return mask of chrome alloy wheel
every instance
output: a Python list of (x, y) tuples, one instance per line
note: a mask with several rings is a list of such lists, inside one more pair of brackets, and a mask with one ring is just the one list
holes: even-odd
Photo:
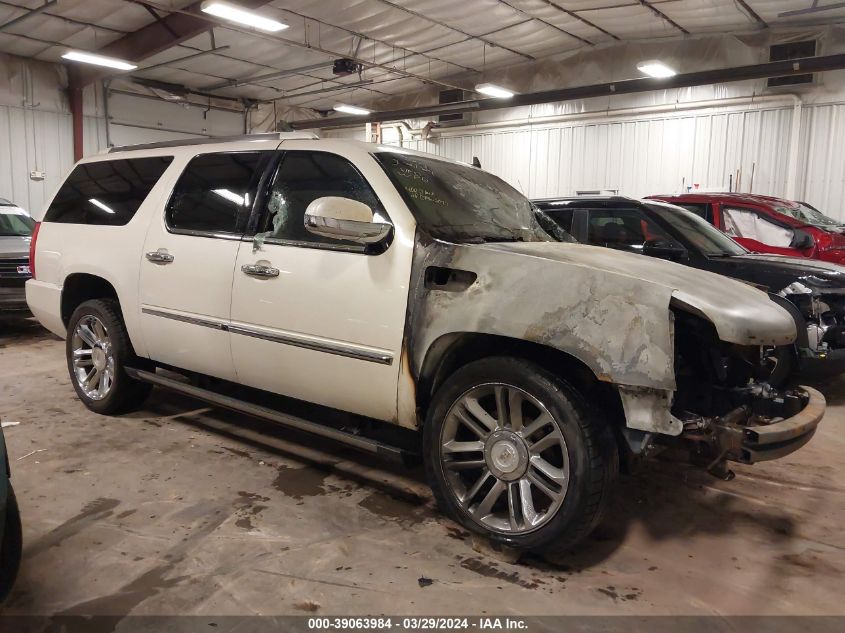
[(511, 535), (524, 534), (538, 529), (553, 518), (563, 502), (567, 491), (570, 473), (567, 447), (562, 432), (544, 405), (534, 397), (515, 386), (499, 383), (490, 383), (474, 387), (460, 396), (447, 413), (441, 433), (441, 459), (446, 481), (454, 498), (463, 511), (476, 522), (487, 529)]
[(71, 343), (73, 372), (78, 385), (85, 395), (92, 400), (101, 400), (107, 396), (113, 383), (115, 374), (115, 362), (112, 345), (105, 327), (100, 319), (93, 315), (86, 315), (78, 323), (74, 331)]

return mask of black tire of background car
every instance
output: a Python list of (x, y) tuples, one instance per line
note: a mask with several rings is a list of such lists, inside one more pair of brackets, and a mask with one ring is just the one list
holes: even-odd
[[(563, 553), (571, 549), (590, 534), (600, 521), (606, 508), (609, 496), (619, 472), (618, 446), (608, 425), (571, 385), (538, 365), (524, 359), (508, 357), (493, 357), (470, 363), (449, 376), (436, 393), (429, 408), (423, 432), (423, 450), (427, 477), (438, 505), (444, 513), (468, 529), (487, 538), (494, 543), (525, 551), (537, 551), (549, 554)], [(563, 503), (552, 520), (536, 531), (521, 535), (507, 535), (488, 530), (471, 519), (460, 507), (450, 492), (443, 473), (440, 446), (441, 429), (446, 415), (453, 403), (472, 387), (496, 381), (506, 382), (522, 389), (542, 402), (553, 416), (566, 441), (570, 465), (569, 487)]]
[[(138, 409), (150, 394), (152, 385), (131, 379), (125, 372), (126, 367), (145, 369), (151, 368), (149, 360), (138, 358), (131, 344), (118, 303), (111, 299), (100, 299), (83, 302), (74, 312), (68, 324), (68, 334), (66, 340), (66, 354), (69, 374), (74, 388), (78, 396), (88, 409), (97, 413), (107, 415), (123, 413)], [(100, 319), (108, 332), (115, 358), (115, 373), (110, 391), (106, 397), (101, 400), (91, 399), (81, 390), (74, 375), (72, 356), (72, 338), (78, 322), (87, 315), (94, 315)]]
[(8, 488), (5, 511), (3, 539), (0, 545), (0, 604), (4, 601), (11, 591), (19, 570), (22, 554), (22, 527), (19, 509), (11, 482), (5, 480)]

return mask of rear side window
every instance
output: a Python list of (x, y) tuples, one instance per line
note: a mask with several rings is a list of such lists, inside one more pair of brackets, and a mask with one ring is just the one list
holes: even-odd
[(260, 174), (259, 168), (267, 152), (230, 152), (199, 155), (191, 160), (178, 180), (166, 210), (166, 225), (175, 232), (184, 231), (218, 234), (231, 234), (242, 233), (248, 211), (251, 207)]
[(713, 219), (711, 204), (707, 203), (671, 202), (675, 205), (685, 209), (712, 223)]
[(44, 222), (121, 226), (129, 222), (172, 161), (172, 157), (168, 156), (93, 162), (77, 166), (67, 178), (50, 205), (44, 217)]

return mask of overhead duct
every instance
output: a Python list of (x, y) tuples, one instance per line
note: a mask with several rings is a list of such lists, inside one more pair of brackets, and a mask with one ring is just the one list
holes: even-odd
[(845, 54), (831, 55), (680, 74), (667, 78), (641, 78), (515, 95), (508, 100), (492, 99), (477, 99), (444, 105), (424, 106), (390, 111), (374, 112), (365, 116), (331, 117), (290, 122), (292, 129), (306, 129), (329, 127), (357, 126), (367, 122), (379, 122), (432, 117), (438, 115), (509, 108), (572, 100), (652, 91), (767, 78), (845, 69)]

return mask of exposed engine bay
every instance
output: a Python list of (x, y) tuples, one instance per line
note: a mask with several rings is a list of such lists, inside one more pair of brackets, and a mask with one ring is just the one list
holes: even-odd
[(824, 412), (825, 399), (818, 391), (807, 387), (779, 390), (760, 380), (759, 347), (734, 345), (720, 341), (712, 324), (698, 316), (675, 310), (675, 360), (677, 388), (671, 414), (683, 423), (683, 430), (678, 439), (691, 449), (693, 461), (704, 466), (714, 475), (728, 479), (734, 475), (727, 467), (727, 462), (753, 463), (781, 457), (803, 446), (812, 436)]

